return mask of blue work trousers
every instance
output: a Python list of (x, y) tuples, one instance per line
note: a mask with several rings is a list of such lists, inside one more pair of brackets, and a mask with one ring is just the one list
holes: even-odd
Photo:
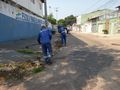
[(51, 43), (46, 43), (41, 45), (42, 47), (42, 51), (45, 59), (52, 56), (52, 48)]
[(66, 46), (66, 34), (61, 34), (61, 41), (63, 46)]

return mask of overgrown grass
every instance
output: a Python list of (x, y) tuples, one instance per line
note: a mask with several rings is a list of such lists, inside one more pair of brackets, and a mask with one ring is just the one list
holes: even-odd
[(24, 54), (29, 54), (38, 55), (42, 55), (42, 52), (38, 51), (34, 51), (30, 49), (21, 49), (19, 50), (15, 50), (18, 52)]
[(17, 52), (25, 54), (34, 54), (34, 51), (30, 49), (19, 49), (21, 50), (17, 50)]
[(4, 67), (4, 64), (0, 64), (0, 68)]
[(38, 73), (43, 71), (45, 68), (43, 63), (38, 61), (38, 63), (37, 63), (33, 61), (29, 61), (27, 62), (18, 63), (4, 64), (0, 64), (0, 78), (4, 78), (5, 81), (13, 80), (13, 81), (25, 79), (23, 78), (27, 76), (28, 77), (30, 75)]
[(32, 73), (35, 74), (40, 72), (44, 70), (46, 68), (42, 67), (36, 67), (38, 68), (33, 68)]

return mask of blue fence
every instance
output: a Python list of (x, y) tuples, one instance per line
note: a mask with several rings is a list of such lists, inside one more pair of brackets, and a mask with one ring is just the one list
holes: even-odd
[(33, 23), (17, 20), (12, 18), (4, 15), (0, 13), (0, 42), (5, 41), (13, 40), (17, 40), (31, 37), (38, 35), (39, 31), (41, 27), (41, 25), (37, 23)]

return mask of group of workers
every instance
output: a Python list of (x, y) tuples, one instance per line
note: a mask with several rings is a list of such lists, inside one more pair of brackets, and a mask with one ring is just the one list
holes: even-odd
[[(51, 57), (53, 56), (52, 45), (51, 46), (52, 32), (51, 31), (53, 30), (45, 26), (42, 26), (38, 36), (38, 43), (41, 45), (42, 49), (43, 57), (47, 65), (48, 64), (52, 64)], [(62, 25), (58, 25), (58, 32), (60, 33), (61, 37), (61, 42), (62, 46), (66, 46), (66, 33), (67, 29), (63, 26)]]

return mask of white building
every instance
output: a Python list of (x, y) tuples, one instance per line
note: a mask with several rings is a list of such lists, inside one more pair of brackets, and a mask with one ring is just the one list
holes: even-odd
[(34, 13), (40, 16), (43, 16), (43, 0), (10, 0), (21, 6), (24, 8), (25, 8)]
[(43, 6), (44, 0), (0, 0), (0, 42), (3, 41), (14, 40), (24, 38), (32, 37), (36, 35), (37, 35), (40, 29), (41, 24), (43, 24), (45, 22), (43, 18), (42, 19), (43, 15)]
[(81, 16), (77, 16), (76, 19), (76, 23), (77, 25), (81, 25)]
[(89, 20), (88, 22), (86, 22), (82, 25), (81, 26), (81, 31), (87, 33), (91, 33), (92, 31), (91, 32), (92, 24)]

